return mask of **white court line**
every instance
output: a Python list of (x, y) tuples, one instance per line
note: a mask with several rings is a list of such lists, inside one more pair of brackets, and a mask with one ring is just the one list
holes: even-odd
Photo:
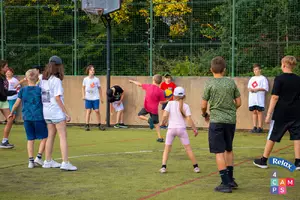
[[(91, 157), (109, 156), (111, 155), (120, 155), (137, 154), (150, 153), (159, 152), (163, 152), (163, 150), (142, 150), (140, 151), (136, 151), (122, 152), (104, 153), (92, 154), (88, 154), (73, 156), (68, 157), (70, 158), (74, 158)], [(234, 149), (264, 149), (264, 147), (234, 147)], [(0, 169), (8, 168), (17, 166), (24, 165), (23, 161), (22, 163), (18, 163), (2, 167), (0, 167)], [(198, 150), (209, 150), (209, 148), (194, 148), (193, 151), (195, 152)], [(62, 160), (62, 158), (55, 158), (55, 160)], [(179, 151), (184, 151), (184, 149), (182, 149)]]

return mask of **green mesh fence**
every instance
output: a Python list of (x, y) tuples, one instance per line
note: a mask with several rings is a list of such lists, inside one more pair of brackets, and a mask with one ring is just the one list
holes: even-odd
[[(209, 67), (210, 60), (217, 55), (226, 58), (228, 75), (237, 76), (251, 76), (252, 66), (256, 62), (262, 66), (266, 75), (272, 76), (281, 72), (278, 67), (283, 56), (289, 54), (300, 58), (300, 20), (300, 2), (287, 0), (192, 0), (188, 1), (180, 0), (123, 0), (122, 10), (113, 14), (112, 29), (112, 60), (111, 75), (142, 75), (146, 76), (158, 73), (170, 72), (176, 76), (210, 76)], [(49, 57), (55, 54), (60, 56), (64, 60), (67, 75), (82, 75), (86, 66), (90, 64), (95, 65), (97, 75), (106, 75), (106, 28), (101, 21), (95, 25), (81, 9), (80, 0), (1, 0), (1, 44), (0, 53), (1, 59), (7, 59), (18, 74), (22, 74), (33, 65), (47, 63)]]

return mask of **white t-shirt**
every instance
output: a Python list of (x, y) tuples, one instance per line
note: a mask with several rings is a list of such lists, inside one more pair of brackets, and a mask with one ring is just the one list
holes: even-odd
[(42, 80), (40, 84), (40, 86), (42, 90), (43, 113), (45, 119), (56, 120), (58, 120), (65, 119), (65, 115), (57, 103), (55, 99), (56, 96), (60, 96), (61, 99), (64, 104), (64, 95), (63, 97), (64, 91), (62, 85), (62, 81), (58, 78), (54, 76), (52, 76), (47, 80)]
[(85, 86), (85, 99), (88, 100), (99, 100), (100, 98), (99, 91), (100, 86), (101, 88), (100, 81), (97, 77), (93, 77), (92, 79), (88, 77), (85, 77), (83, 81), (83, 86)]
[[(13, 77), (11, 77), (13, 78), (9, 80), (7, 79), (9, 84), (8, 89), (8, 91), (17, 91), (17, 89), (13, 88), (19, 83), (18, 79), (17, 79)], [(8, 100), (14, 100), (18, 98), (18, 94), (16, 94), (12, 96), (8, 96), (7, 99)], [(18, 88), (20, 87), (19, 85)]]
[[(261, 76), (254, 76), (249, 80), (248, 84), (248, 88), (252, 89), (261, 88), (265, 89), (267, 91), (269, 90), (269, 86), (268, 81), (265, 76), (259, 75)], [(265, 106), (265, 91), (259, 91), (255, 93), (249, 92), (249, 97), (248, 99), (249, 107), (254, 106), (266, 107)]]
[[(179, 102), (177, 101), (169, 101), (165, 109), (164, 110), (168, 112), (169, 112), (169, 123), (168, 128), (186, 128), (186, 125), (185, 120), (180, 111), (179, 106)], [(186, 116), (191, 116), (191, 113), (190, 109), (188, 105), (184, 103), (183, 106), (183, 110)]]
[(39, 78), (38, 82), (36, 83), (36, 87), (37, 86), (41, 87), (41, 83), (43, 75), (41, 74), (39, 74), (38, 78)]

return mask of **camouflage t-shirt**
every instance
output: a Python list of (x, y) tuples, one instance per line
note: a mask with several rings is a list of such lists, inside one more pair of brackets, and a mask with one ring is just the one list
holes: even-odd
[(208, 102), (210, 106), (210, 122), (215, 123), (220, 123), (235, 124), (236, 122), (236, 107), (234, 101), (234, 99), (240, 97), (240, 93), (234, 81), (234, 80), (224, 77), (222, 78), (213, 78), (208, 81), (205, 86), (203, 98), (203, 100), (209, 101)]

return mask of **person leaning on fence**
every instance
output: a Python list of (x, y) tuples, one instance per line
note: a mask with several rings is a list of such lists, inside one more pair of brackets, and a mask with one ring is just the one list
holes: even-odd
[(263, 131), (263, 112), (265, 109), (265, 93), (268, 92), (269, 88), (268, 81), (265, 76), (264, 77), (261, 73), (261, 68), (258, 64), (254, 64), (253, 67), (254, 76), (249, 80), (248, 84), (249, 96), (248, 101), (249, 105), (249, 109), (252, 113), (253, 125), (253, 129), (250, 131), (253, 133), (262, 133)]
[(107, 98), (109, 103), (110, 101), (110, 106), (111, 116), (113, 112), (114, 109), (117, 114), (116, 125), (115, 123), (114, 128), (127, 128), (127, 125), (124, 124), (124, 106), (123, 102), (124, 96), (124, 90), (118, 85), (114, 85), (114, 86), (107, 90)]
[[(236, 123), (236, 111), (241, 105), (241, 100), (240, 93), (233, 79), (224, 77), (226, 66), (225, 60), (221, 57), (215, 57), (211, 62), (211, 71), (214, 77), (207, 82), (204, 89), (204, 93), (202, 103), (202, 115), (207, 123), (209, 121), (209, 146), (210, 152), (215, 154), (217, 165), (222, 183), (214, 189), (218, 192), (231, 193), (233, 188), (237, 188), (238, 186), (233, 177), (233, 141), (235, 133)], [(209, 103), (210, 114), (207, 113), (208, 103)]]
[(290, 136), (290, 140), (294, 140), (295, 162), (296, 170), (300, 170), (300, 103), (300, 77), (293, 73), (297, 63), (295, 56), (285, 56), (281, 61), (281, 69), (283, 73), (275, 78), (270, 102), (265, 122), (270, 124), (270, 128), (269, 133), (265, 147), (263, 155), (260, 159), (255, 159), (253, 163), (256, 166), (262, 168), (268, 168), (267, 162), (268, 158), (269, 157), (276, 142), (280, 142), (285, 133), (289, 130)]

